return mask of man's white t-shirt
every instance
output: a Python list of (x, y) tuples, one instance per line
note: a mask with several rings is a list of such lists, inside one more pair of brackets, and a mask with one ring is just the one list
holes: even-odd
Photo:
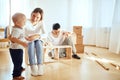
[(53, 45), (62, 45), (62, 44), (64, 40), (63, 33), (65, 32), (62, 30), (60, 30), (60, 32), (58, 36), (59, 37), (54, 37), (51, 31), (48, 35), (48, 42), (49, 40), (52, 44)]

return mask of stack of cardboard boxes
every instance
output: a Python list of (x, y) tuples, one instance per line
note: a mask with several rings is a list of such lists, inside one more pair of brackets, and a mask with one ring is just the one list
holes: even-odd
[(77, 54), (78, 53), (84, 53), (84, 49), (83, 40), (82, 30), (82, 26), (73, 26), (73, 31), (76, 35), (76, 44), (75, 45)]

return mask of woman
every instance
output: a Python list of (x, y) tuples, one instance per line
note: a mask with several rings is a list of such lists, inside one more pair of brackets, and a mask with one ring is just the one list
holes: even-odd
[[(41, 35), (45, 33), (44, 29), (43, 28), (43, 10), (40, 8), (36, 8), (32, 11), (31, 16), (31, 17), (28, 21), (27, 19), (25, 30), (25, 31), (27, 38), (28, 42), (29, 40), (28, 49), (28, 53), (29, 59), (31, 70), (31, 75), (35, 76), (39, 75), (43, 75), (43, 48), (42, 44), (43, 44), (41, 40)], [(36, 61), (35, 57), (36, 59), (37, 57), (37, 66), (36, 64), (35, 60)], [(35, 56), (36, 54), (36, 58)]]

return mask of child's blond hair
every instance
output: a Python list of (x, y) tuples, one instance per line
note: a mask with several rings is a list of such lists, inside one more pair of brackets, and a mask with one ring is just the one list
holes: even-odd
[(15, 13), (12, 17), (13, 23), (14, 23), (24, 20), (22, 19), (26, 19), (26, 16), (22, 13)]

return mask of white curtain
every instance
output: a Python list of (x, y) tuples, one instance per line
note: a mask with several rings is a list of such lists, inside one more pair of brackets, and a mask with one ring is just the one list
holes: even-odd
[(83, 32), (84, 44), (87, 45), (93, 45), (101, 47), (109, 48), (110, 51), (116, 53), (120, 53), (120, 0), (72, 0), (71, 3), (71, 17), (70, 26), (79, 25), (83, 26)]
[[(16, 13), (19, 12), (23, 13), (28, 17), (26, 18), (30, 18), (30, 1), (28, 0), (11, 0), (11, 16)], [(12, 26), (12, 22), (11, 20), (11, 24)]]
[(111, 52), (120, 53), (120, 0), (116, 0), (114, 8), (114, 11), (113, 22), (111, 30), (110, 38), (110, 42), (109, 49)]
[(93, 19), (92, 25), (95, 29), (95, 35), (96, 33), (95, 38), (95, 44), (96, 46), (108, 48), (109, 44), (109, 35), (110, 37), (109, 33), (110, 35), (110, 30), (112, 22), (112, 18), (114, 10), (114, 0), (108, 1), (110, 0), (93, 0), (93, 8), (92, 6), (93, 12), (93, 13), (92, 17), (93, 15), (92, 19)]
[(30, 8), (29, 9), (30, 4), (29, 6), (29, 0), (0, 0), (0, 28), (4, 28), (8, 26), (10, 30), (11, 28), (12, 23), (13, 25), (11, 18), (12, 15), (17, 12), (21, 12), (25, 14), (26, 14), (27, 17), (31, 15), (28, 15), (31, 13), (28, 12)]
[[(83, 34), (84, 44), (91, 45), (95, 45), (101, 47), (109, 48), (109, 50), (113, 52), (118, 53), (120, 52), (120, 7), (120, 0), (60, 0), (59, 2), (55, 0), (4, 0), (0, 0), (0, 27), (3, 26), (5, 26), (11, 23), (11, 17), (14, 13), (19, 12), (25, 13), (24, 14), (28, 17), (26, 18), (30, 18), (31, 11), (36, 7), (40, 7), (44, 9), (45, 14), (44, 15), (45, 25), (47, 25), (46, 30), (50, 31), (49, 30), (51, 29), (52, 23), (56, 22), (60, 22), (63, 28), (71, 31), (74, 25), (78, 25), (83, 26)], [(11, 1), (11, 3), (9, 2)]]
[(78, 25), (82, 25), (83, 27), (84, 44), (91, 45), (95, 45), (101, 47), (109, 48), (110, 34), (111, 27), (112, 25), (114, 10), (115, 4), (115, 0), (75, 0), (76, 1), (72, 0), (73, 1), (71, 13), (72, 13), (71, 16), (72, 16), (71, 19), (71, 26)]
[(8, 24), (9, 26), (10, 13), (10, 3), (9, 5), (10, 1), (8, 0), (0, 0), (0, 29), (2, 27), (3, 28), (7, 26)]

